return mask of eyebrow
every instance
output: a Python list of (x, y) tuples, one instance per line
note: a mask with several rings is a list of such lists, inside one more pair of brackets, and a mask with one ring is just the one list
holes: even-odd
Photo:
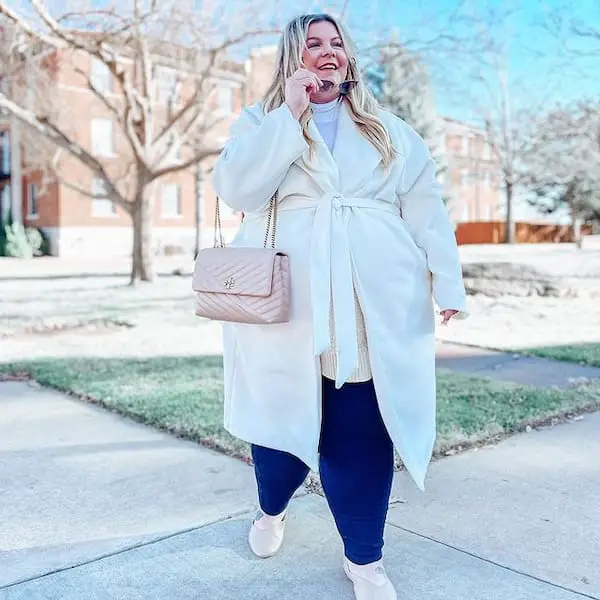
[[(315, 36), (312, 36), (306, 39), (307, 43), (312, 40), (320, 41), (323, 39)], [(335, 36), (330, 40), (337, 40), (341, 41), (341, 37), (339, 36)]]

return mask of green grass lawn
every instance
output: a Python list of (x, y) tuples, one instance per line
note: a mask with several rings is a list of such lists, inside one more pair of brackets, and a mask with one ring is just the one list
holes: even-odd
[(576, 363), (583, 365), (600, 367), (600, 341), (593, 343), (588, 343), (531, 348), (524, 351), (520, 350), (517, 352), (558, 360)]
[[(248, 446), (228, 434), (222, 426), (222, 358), (217, 356), (201, 357), (166, 357), (143, 359), (45, 359), (28, 362), (0, 364), (0, 374), (26, 373), (43, 385), (69, 392), (142, 422), (193, 440), (235, 456), (247, 458)], [(441, 370), (438, 375), (438, 440), (436, 453), (444, 453), (450, 449), (497, 438), (567, 414), (600, 408), (600, 385), (596, 384), (569, 390), (542, 390), (487, 380)]]

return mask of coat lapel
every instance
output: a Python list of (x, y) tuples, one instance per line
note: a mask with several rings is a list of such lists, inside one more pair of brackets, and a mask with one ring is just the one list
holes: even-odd
[(350, 115), (345, 101), (340, 111), (336, 141), (333, 152), (333, 156), (339, 171), (342, 190), (357, 190), (373, 172), (381, 162), (381, 156), (377, 150), (360, 132)]
[(316, 142), (316, 148), (312, 155), (307, 149), (302, 156), (295, 163), (310, 175), (324, 191), (332, 187), (337, 187), (339, 180), (339, 173), (337, 165), (332, 155), (313, 120), (309, 120), (308, 130), (309, 136)]
[(349, 113), (344, 101), (340, 110), (337, 133), (333, 153), (330, 152), (317, 127), (311, 118), (308, 128), (310, 137), (316, 142), (316, 149), (312, 156), (307, 151), (297, 160), (297, 164), (304, 170), (324, 189), (332, 187), (341, 191), (358, 189), (365, 180), (369, 178), (381, 161), (381, 156), (374, 146), (361, 134)]

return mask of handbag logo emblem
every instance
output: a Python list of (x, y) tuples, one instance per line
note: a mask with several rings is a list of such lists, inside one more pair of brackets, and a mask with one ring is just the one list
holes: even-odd
[(230, 276), (222, 283), (224, 283), (224, 287), (229, 290), (233, 289), (235, 285), (235, 278), (231, 276)]

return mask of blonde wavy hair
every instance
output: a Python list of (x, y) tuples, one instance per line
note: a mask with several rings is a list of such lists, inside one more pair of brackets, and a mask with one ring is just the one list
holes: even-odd
[[(335, 26), (340, 36), (345, 51), (348, 56), (348, 70), (347, 79), (357, 81), (357, 85), (343, 98), (349, 109), (349, 114), (361, 133), (378, 151), (381, 155), (384, 168), (389, 167), (396, 156), (396, 151), (393, 146), (388, 132), (377, 115), (379, 105), (365, 84), (357, 64), (355, 47), (346, 30), (335, 18), (327, 14), (305, 14), (297, 17), (290, 21), (285, 28), (278, 47), (274, 79), (264, 97), (264, 112), (269, 112), (281, 106), (285, 100), (285, 82), (298, 69), (303, 67), (302, 56), (305, 49), (309, 26), (313, 23), (327, 21)], [(308, 134), (308, 124), (312, 115), (310, 105), (300, 118), (303, 134), (309, 146), (310, 152), (314, 151), (316, 144)]]

